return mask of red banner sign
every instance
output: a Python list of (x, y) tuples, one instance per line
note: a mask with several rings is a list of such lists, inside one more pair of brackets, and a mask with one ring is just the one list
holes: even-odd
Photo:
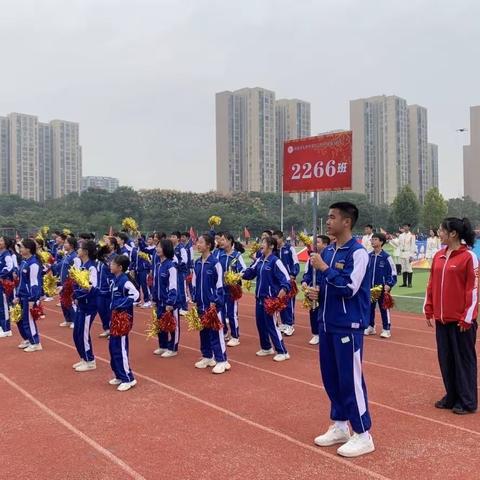
[(284, 145), (284, 164), (283, 187), (284, 192), (305, 192), (339, 190), (347, 190), (352, 188), (352, 131), (329, 133), (318, 136), (288, 141)]

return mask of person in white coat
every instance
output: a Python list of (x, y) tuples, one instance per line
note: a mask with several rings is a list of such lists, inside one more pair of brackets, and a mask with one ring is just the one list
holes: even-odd
[(431, 266), (432, 260), (436, 252), (441, 249), (441, 242), (439, 237), (436, 231), (432, 229), (430, 229), (426, 244), (426, 253), (425, 257)]
[(403, 278), (403, 284), (399, 287), (405, 287), (412, 288), (412, 283), (413, 271), (412, 266), (416, 253), (416, 236), (410, 231), (411, 225), (406, 223), (403, 227), (403, 233), (401, 233), (399, 237), (400, 257), (400, 261)]
[(391, 246), (393, 249), (392, 254), (392, 258), (394, 262), (396, 267), (397, 275), (400, 275), (402, 270), (401, 271), (400, 256), (400, 245), (398, 233), (393, 233), (391, 237), (388, 242)]
[(364, 234), (362, 238), (362, 245), (369, 253), (374, 250), (373, 249), (371, 242), (374, 231), (373, 226), (369, 224), (368, 224), (364, 226)]

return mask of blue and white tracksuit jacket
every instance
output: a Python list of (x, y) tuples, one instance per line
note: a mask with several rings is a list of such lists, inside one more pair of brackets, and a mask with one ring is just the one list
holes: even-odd
[(177, 288), (179, 308), (183, 310), (187, 310), (186, 291), (186, 278), (188, 274), (188, 258), (186, 250), (182, 243), (178, 243), (175, 249), (175, 257), (177, 270), (177, 274), (178, 290)]
[[(290, 277), (296, 278), (300, 271), (300, 267), (297, 254), (295, 248), (289, 244), (284, 244), (279, 250), (278, 255), (285, 267)], [(295, 297), (292, 297), (289, 302), (286, 309), (285, 309), (280, 313), (282, 324), (293, 326), (295, 322)]]
[[(373, 252), (369, 253), (369, 262), (367, 270), (367, 276), (369, 280), (371, 288), (378, 285), (393, 287), (396, 283), (397, 277), (396, 267), (391, 256), (382, 249), (381, 252), (377, 255)], [(371, 303), (370, 322), (370, 326), (375, 327), (375, 312), (377, 303), (379, 306), (384, 330), (390, 330), (391, 322), (390, 311), (382, 307), (384, 295), (382, 294), (377, 302), (373, 302)]]
[(97, 261), (98, 283), (97, 308), (100, 319), (102, 323), (102, 327), (104, 331), (109, 330), (111, 317), (111, 288), (114, 280), (114, 276), (110, 270), (110, 263), (115, 255), (116, 254), (112, 254), (103, 261)]
[(151, 261), (152, 260), (148, 261), (139, 256), (139, 252), (142, 251), (139, 247), (135, 247), (131, 253), (131, 259), (130, 270), (135, 272), (137, 281), (141, 290), (143, 294), (143, 299), (145, 303), (151, 301), (151, 292), (148, 286), (147, 278), (151, 270)]
[[(197, 307), (200, 316), (204, 314), (211, 304), (215, 304), (220, 320), (222, 319), (222, 312), (224, 305), (223, 270), (217, 259), (212, 254), (205, 260), (201, 257), (195, 261), (192, 283), (193, 300)], [(214, 357), (217, 362), (223, 362), (227, 360), (226, 348), (223, 329), (217, 331), (205, 327), (200, 333), (201, 352), (203, 358), (210, 358)]]
[[(316, 281), (316, 286), (320, 285), (321, 277), (322, 273), (320, 271), (314, 270), (310, 263), (310, 259), (308, 259), (305, 267), (305, 271), (302, 279), (302, 283), (306, 283), (309, 287), (313, 287), (313, 276), (315, 271)], [(319, 311), (319, 304), (317, 301), (317, 306), (309, 311), (309, 314), (311, 330), (312, 335), (319, 335), (319, 317), (318, 319)]]
[[(110, 335), (109, 340), (109, 348), (111, 359), (111, 366), (116, 378), (124, 382), (132, 382), (134, 378), (129, 362), (129, 340), (128, 335), (122, 336), (118, 336)], [(133, 304), (139, 299), (139, 293), (125, 272), (114, 278), (112, 285), (111, 295), (111, 310), (126, 311), (133, 318)]]
[[(233, 300), (229, 292), (229, 287), (225, 285), (225, 300), (223, 312), (224, 324), (224, 333), (228, 334), (227, 321), (230, 328), (231, 337), (239, 338), (238, 306), (238, 301)], [(231, 270), (236, 273), (243, 273), (246, 269), (246, 265), (240, 252), (234, 250), (228, 255), (224, 249), (218, 258), (224, 274), (228, 271)]]
[[(62, 288), (69, 275), (69, 269), (73, 266), (80, 268), (81, 262), (77, 255), (76, 251), (72, 251), (67, 254), (66, 252), (61, 258), (58, 270), (60, 284)], [(66, 322), (74, 323), (77, 308), (74, 302), (70, 308), (64, 308), (62, 305), (62, 311)]]
[[(3, 288), (0, 282), (0, 332), (9, 332), (11, 328), (10, 329), (9, 310), (9, 300), (4, 292)], [(11, 253), (7, 250), (0, 253), (0, 280), (12, 280), (13, 278), (14, 265)]]
[(256, 322), (259, 335), (260, 345), (263, 351), (272, 349), (272, 343), (277, 353), (282, 354), (286, 354), (287, 350), (283, 341), (281, 333), (274, 317), (267, 314), (264, 307), (264, 302), (267, 297), (277, 297), (282, 289), (288, 293), (291, 288), (289, 275), (284, 265), (275, 255), (271, 254), (267, 259), (263, 255), (255, 261), (253, 265), (245, 270), (243, 277), (246, 281), (256, 278)]
[(166, 311), (166, 307), (173, 307), (172, 312), (176, 321), (176, 328), (174, 332), (160, 332), (158, 336), (160, 348), (172, 351), (178, 351), (179, 338), (180, 334), (180, 324), (179, 319), (177, 287), (178, 283), (177, 278), (177, 270), (174, 260), (166, 259), (162, 262), (158, 262), (152, 294), (153, 300), (156, 304), (156, 314), (159, 319)]
[(24, 340), (28, 340), (32, 344), (36, 344), (40, 343), (40, 339), (36, 322), (31, 315), (30, 308), (40, 301), (42, 284), (41, 283), (42, 275), (41, 270), (42, 270), (40, 261), (36, 256), (32, 256), (28, 259), (23, 260), (19, 268), (19, 284), (16, 290), (16, 296), (19, 300), (22, 310), (22, 319), (17, 325), (21, 336)]
[(90, 362), (94, 360), (93, 350), (90, 333), (91, 327), (97, 312), (98, 286), (98, 274), (96, 262), (89, 260), (82, 264), (80, 268), (89, 272), (90, 289), (84, 289), (75, 284), (73, 297), (77, 303), (77, 308), (74, 325), (73, 337), (76, 348), (80, 358), (85, 361)]
[(320, 365), (324, 385), (331, 402), (331, 419), (335, 421), (350, 421), (353, 430), (357, 433), (368, 431), (372, 425), (368, 407), (367, 392), (362, 371), (362, 360), (364, 336), (363, 331), (369, 325), (370, 305), (370, 283), (366, 274), (368, 263), (368, 254), (362, 245), (353, 238), (340, 248), (334, 243), (325, 248), (320, 255), (329, 267), (321, 276), (319, 300)]

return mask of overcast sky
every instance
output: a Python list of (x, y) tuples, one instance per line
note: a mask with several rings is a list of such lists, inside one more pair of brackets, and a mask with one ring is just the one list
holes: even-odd
[(85, 175), (105, 175), (119, 177), (122, 183), (138, 188), (153, 187), (205, 191), (215, 188), (215, 150), (214, 93), (254, 85), (274, 90), (278, 98), (299, 98), (312, 102), (312, 133), (349, 127), (349, 99), (392, 93), (428, 108), (429, 141), (439, 145), (440, 189), (449, 198), (463, 193), (461, 145), (469, 142), (469, 134), (456, 133), (456, 129), (469, 126), (469, 105), (480, 105), (480, 1), (409, 0), (397, 1), (373, 0), (243, 0), (239, 2), (224, 0), (0, 0), (0, 116), (14, 111), (38, 115), (42, 122), (57, 118), (79, 122)]

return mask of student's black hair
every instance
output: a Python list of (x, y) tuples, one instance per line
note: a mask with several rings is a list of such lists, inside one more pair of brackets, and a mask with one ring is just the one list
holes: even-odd
[(323, 244), (330, 245), (331, 242), (330, 237), (329, 237), (326, 235), (321, 235), (317, 237), (317, 238), (321, 240)]
[(183, 231), (182, 236), (185, 236), (186, 238), (190, 238), (190, 233), (188, 232), (184, 232)]
[(154, 239), (155, 237), (155, 235), (153, 234), (148, 234), (147, 238), (149, 238)]
[(87, 251), (88, 256), (90, 260), (94, 261), (97, 257), (97, 247), (94, 241), (92, 240), (83, 240), (79, 242), (79, 247)]
[(278, 245), (277, 241), (273, 236), (269, 236), (262, 240), (262, 242), (264, 241), (266, 242), (268, 246), (273, 247), (273, 250), (276, 251), (278, 250)]
[(171, 236), (176, 236), (178, 239), (179, 241), (181, 237), (181, 235), (180, 231), (173, 231), (171, 234)]
[(116, 255), (112, 260), (112, 262), (121, 267), (123, 273), (127, 272), (128, 269), (130, 264), (130, 259), (125, 255)]
[(43, 249), (45, 245), (44, 240), (41, 238), (37, 238), (33, 240), (36, 241), (37, 244), (40, 249)]
[(66, 241), (72, 246), (73, 250), (77, 250), (78, 246), (78, 243), (76, 238), (72, 236), (67, 236)]
[(118, 254), (120, 250), (120, 249), (117, 238), (115, 237), (109, 236), (109, 241), (112, 246), (112, 252)]
[(471, 223), (468, 218), (463, 218), (449, 217), (444, 219), (441, 225), (442, 229), (443, 229), (450, 233), (456, 231), (460, 239), (460, 240), (464, 241), (467, 246), (473, 247), (475, 240), (475, 232), (472, 227)]
[(215, 232), (215, 237), (218, 237), (216, 236), (220, 237), (224, 235), (224, 231), (219, 231)]
[(411, 224), (409, 223), (403, 223), (403, 226), (407, 226), (407, 227), (411, 228)]
[(37, 250), (37, 245), (33, 239), (29, 238), (25, 239), (20, 242), (26, 249), (28, 249), (33, 256), (36, 256)]
[(14, 242), (11, 238), (4, 236), (0, 236), (0, 238), (3, 238), (5, 245), (6, 250), (10, 250), (9, 251), (14, 247)]
[(122, 232), (124, 231), (120, 232), (115, 236), (117, 237), (124, 241), (126, 243), (129, 239), (128, 235), (124, 232)]
[(108, 245), (103, 245), (97, 249), (97, 259), (101, 262), (106, 262), (106, 257), (111, 253), (109, 248)]
[(272, 236), (273, 232), (272, 230), (267, 230), (269, 229), (262, 231), (262, 235), (264, 233), (266, 233), (270, 236)]
[(210, 251), (213, 251), (215, 247), (215, 240), (213, 236), (209, 233), (205, 233), (200, 236), (205, 240), (205, 241), (210, 248)]
[(231, 233), (226, 231), (227, 232), (223, 232), (223, 236), (226, 240), (230, 241), (232, 245), (235, 250), (242, 254), (246, 251), (245, 250), (243, 246), (240, 242), (236, 241)]
[(154, 234), (154, 239), (155, 237), (160, 240), (166, 238), (167, 238), (167, 236), (165, 232), (159, 231)]
[(430, 231), (433, 231), (434, 235), (434, 237), (438, 237), (438, 230), (436, 228), (432, 227), (429, 230), (428, 236), (430, 233)]
[(62, 234), (62, 232), (58, 230), (56, 230), (52, 233), (58, 236), (61, 236)]
[(60, 236), (64, 242), (66, 240), (68, 236), (64, 233), (63, 232), (58, 235), (59, 236)]
[(82, 240), (90, 240), (94, 238), (94, 235), (90, 233), (79, 233), (78, 237)]
[(275, 230), (274, 232), (273, 230), (273, 235), (279, 237), (279, 238), (283, 238), (284, 237), (284, 233), (280, 230)]
[(369, 224), (365, 224), (364, 226), (365, 228), (369, 228), (373, 230), (373, 225)]
[(162, 249), (163, 253), (163, 254), (166, 258), (171, 260), (173, 259), (175, 254), (175, 250), (172, 241), (169, 239), (161, 239), (159, 243)]
[(383, 247), (385, 244), (387, 240), (386, 235), (382, 233), (374, 233), (372, 236), (372, 238), (376, 238), (381, 241)]
[(338, 210), (343, 218), (349, 218), (351, 221), (351, 228), (353, 229), (357, 221), (359, 216), (359, 212), (357, 207), (353, 203), (349, 202), (337, 202), (331, 205), (330, 205), (329, 209), (334, 209)]

